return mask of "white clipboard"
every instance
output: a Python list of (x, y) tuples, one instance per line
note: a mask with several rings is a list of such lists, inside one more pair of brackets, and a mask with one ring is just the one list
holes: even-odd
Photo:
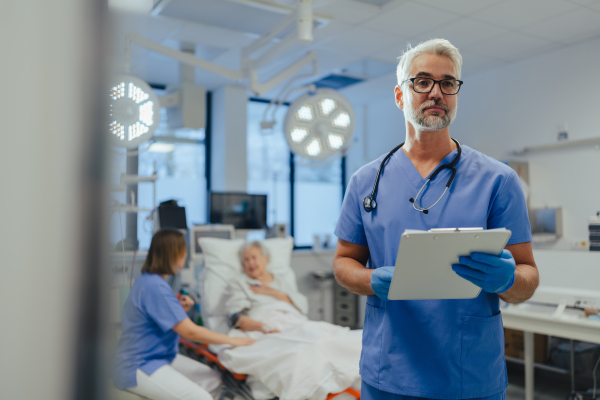
[(477, 297), (482, 289), (459, 276), (452, 269), (452, 264), (458, 263), (460, 256), (464, 255), (468, 256), (473, 252), (479, 252), (498, 255), (502, 252), (511, 235), (511, 231), (503, 228), (499, 229), (484, 230), (480, 228), (455, 228), (451, 229), (433, 229), (429, 231), (406, 230), (401, 237), (394, 273), (388, 295), (388, 300), (448, 299), (468, 299)]

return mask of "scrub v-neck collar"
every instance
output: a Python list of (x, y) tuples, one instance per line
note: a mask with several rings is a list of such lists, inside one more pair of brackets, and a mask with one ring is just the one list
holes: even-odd
[[(449, 153), (430, 173), (426, 178), (422, 177), (412, 162), (403, 150), (401, 148), (395, 153), (399, 155), (396, 157), (392, 157), (406, 176), (408, 180), (415, 188), (419, 189), (424, 185), (431, 174), (441, 165), (451, 163), (454, 159), (458, 152), (458, 148)], [(439, 175), (434, 181), (434, 182), (438, 180)], [(464, 154), (464, 148), (463, 151)]]

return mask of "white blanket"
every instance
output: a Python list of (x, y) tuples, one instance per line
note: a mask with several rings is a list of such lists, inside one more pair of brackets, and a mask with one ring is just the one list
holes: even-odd
[(282, 400), (324, 400), (328, 394), (340, 392), (348, 388), (359, 378), (359, 362), (361, 350), (362, 330), (352, 330), (324, 322), (309, 321), (293, 307), (286, 303), (281, 302), (253, 309), (249, 317), (265, 323), (270, 327), (281, 330), (281, 333), (265, 335), (259, 332), (250, 332), (246, 334), (238, 330), (229, 331), (231, 336), (247, 335), (258, 340), (254, 345), (227, 349), (219, 351), (219, 358), (222, 364), (233, 372), (247, 374), (253, 378), (249, 382), (254, 394), (258, 398), (268, 398), (268, 392), (261, 396), (259, 385), (252, 384), (257, 381)]

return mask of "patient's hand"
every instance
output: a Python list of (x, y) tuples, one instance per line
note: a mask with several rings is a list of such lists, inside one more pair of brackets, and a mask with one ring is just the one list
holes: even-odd
[(250, 288), (255, 294), (259, 294), (271, 296), (281, 301), (292, 303), (291, 299), (284, 293), (279, 291), (272, 288), (267, 285), (263, 285), (261, 286), (250, 286)]
[(192, 298), (186, 295), (182, 295), (181, 297), (180, 295), (179, 301), (183, 308), (185, 312), (188, 312), (193, 305), (195, 304)]
[(269, 329), (267, 325), (259, 321), (254, 320), (247, 316), (243, 316), (238, 317), (242, 320), (238, 319), (237, 323), (237, 327), (241, 330), (245, 332), (252, 331), (259, 331), (265, 333), (279, 333), (278, 330)]

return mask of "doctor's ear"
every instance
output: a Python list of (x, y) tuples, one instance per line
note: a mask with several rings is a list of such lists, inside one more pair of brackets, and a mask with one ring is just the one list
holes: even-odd
[(396, 85), (394, 89), (395, 97), (395, 101), (398, 108), (403, 109), (404, 107), (403, 97), (403, 93), (399, 85)]

